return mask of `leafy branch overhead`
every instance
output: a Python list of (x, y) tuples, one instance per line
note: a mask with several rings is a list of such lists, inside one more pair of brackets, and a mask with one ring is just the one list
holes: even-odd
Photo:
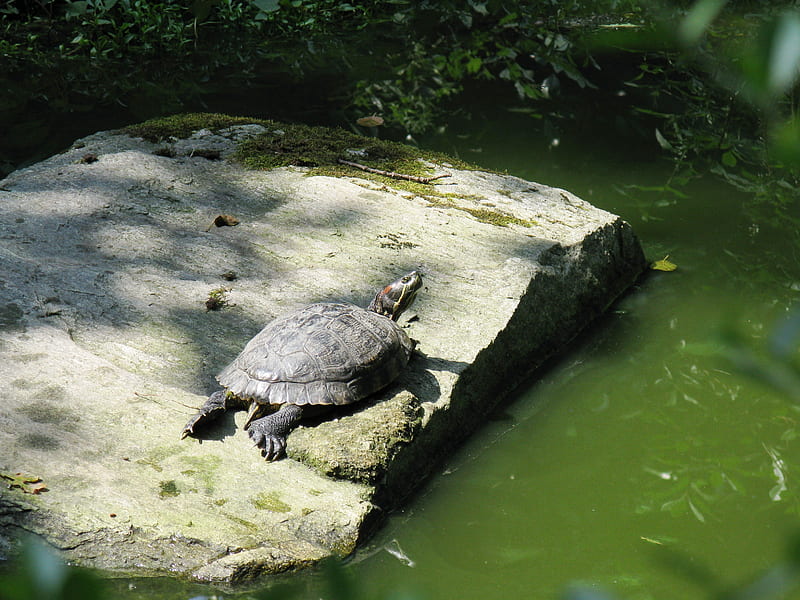
[[(50, 74), (33, 78), (41, 100), (68, 102), (77, 94), (85, 104), (148, 102), (170, 112), (179, 112), (181, 102), (205, 92), (207, 86), (196, 86), (222, 72), (235, 74), (246, 86), (268, 69), (271, 79), (297, 80), (311, 77), (340, 84), (333, 94), (353, 113), (382, 115), (388, 127), (414, 134), (435, 128), (443, 112), (442, 102), (459, 93), (467, 82), (494, 79), (504, 82), (523, 99), (546, 98), (564, 79), (583, 87), (591, 85), (579, 66), (582, 52), (559, 27), (574, 8), (562, 8), (555, 3), (530, 9), (527, 2), (432, 2), (348, 3), (335, 0), (212, 0), (135, 2), (128, 0), (18, 3), (0, 0), (0, 25), (5, 27), (0, 45), (6, 69), (21, 75), (48, 69)], [(123, 69), (130, 77), (114, 77)], [(46, 28), (48, 36), (35, 33)]]

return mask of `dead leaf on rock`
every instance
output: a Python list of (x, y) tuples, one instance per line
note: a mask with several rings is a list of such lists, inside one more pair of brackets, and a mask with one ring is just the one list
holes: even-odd
[(214, 226), (218, 227), (229, 226), (237, 226), (240, 222), (237, 218), (231, 215), (227, 214), (220, 214), (213, 220), (212, 224), (206, 230), (207, 233)]
[(6, 481), (9, 489), (18, 488), (24, 493), (34, 494), (35, 495), (47, 490), (46, 486), (42, 481), (40, 477), (25, 474), (20, 472), (13, 474), (0, 472), (0, 478)]

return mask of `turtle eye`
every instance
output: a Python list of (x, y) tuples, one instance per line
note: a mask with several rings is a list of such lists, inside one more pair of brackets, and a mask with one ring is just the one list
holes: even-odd
[(403, 283), (407, 283), (410, 281), (410, 277), (408, 275), (401, 277), (401, 282)]

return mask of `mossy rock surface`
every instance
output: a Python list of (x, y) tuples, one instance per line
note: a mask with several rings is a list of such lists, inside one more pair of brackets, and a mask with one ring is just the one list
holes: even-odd
[[(183, 115), (83, 138), (68, 151), (14, 173), (0, 183), (0, 339), (0, 384), (5, 392), (0, 414), (0, 472), (34, 484), (0, 489), (0, 548), (9, 548), (23, 529), (41, 535), (73, 562), (116, 572), (180, 574), (204, 580), (236, 581), (307, 566), (329, 555), (346, 555), (440, 463), (532, 369), (559, 350), (637, 278), (646, 263), (629, 225), (567, 192), (469, 166), (447, 157), (346, 132), (220, 115)], [(400, 378), (376, 398), (304, 424), (289, 436), (289, 458), (267, 464), (241, 429), (244, 413), (228, 414), (201, 440), (179, 439), (183, 424), (216, 386), (214, 377), (271, 318), (310, 302), (344, 300), (365, 306), (376, 289), (411, 269), (422, 271), (426, 285), (401, 323), (420, 349)], [(449, 175), (427, 184), (370, 173), (337, 162), (342, 158), (381, 170), (423, 177)]]

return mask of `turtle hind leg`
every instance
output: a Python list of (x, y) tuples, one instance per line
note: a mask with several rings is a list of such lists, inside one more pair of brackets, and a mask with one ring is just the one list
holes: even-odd
[(303, 408), (297, 405), (289, 404), (283, 404), (278, 411), (266, 416), (251, 421), (248, 425), (247, 429), (250, 437), (257, 447), (261, 448), (262, 454), (266, 460), (273, 461), (285, 455), (286, 445), (286, 438), (291, 431), (303, 417)]
[(225, 390), (220, 390), (210, 395), (198, 412), (188, 422), (183, 429), (181, 435), (181, 440), (196, 433), (195, 429), (199, 426), (202, 427), (215, 420), (223, 413), (227, 410), (234, 407), (228, 394)]

